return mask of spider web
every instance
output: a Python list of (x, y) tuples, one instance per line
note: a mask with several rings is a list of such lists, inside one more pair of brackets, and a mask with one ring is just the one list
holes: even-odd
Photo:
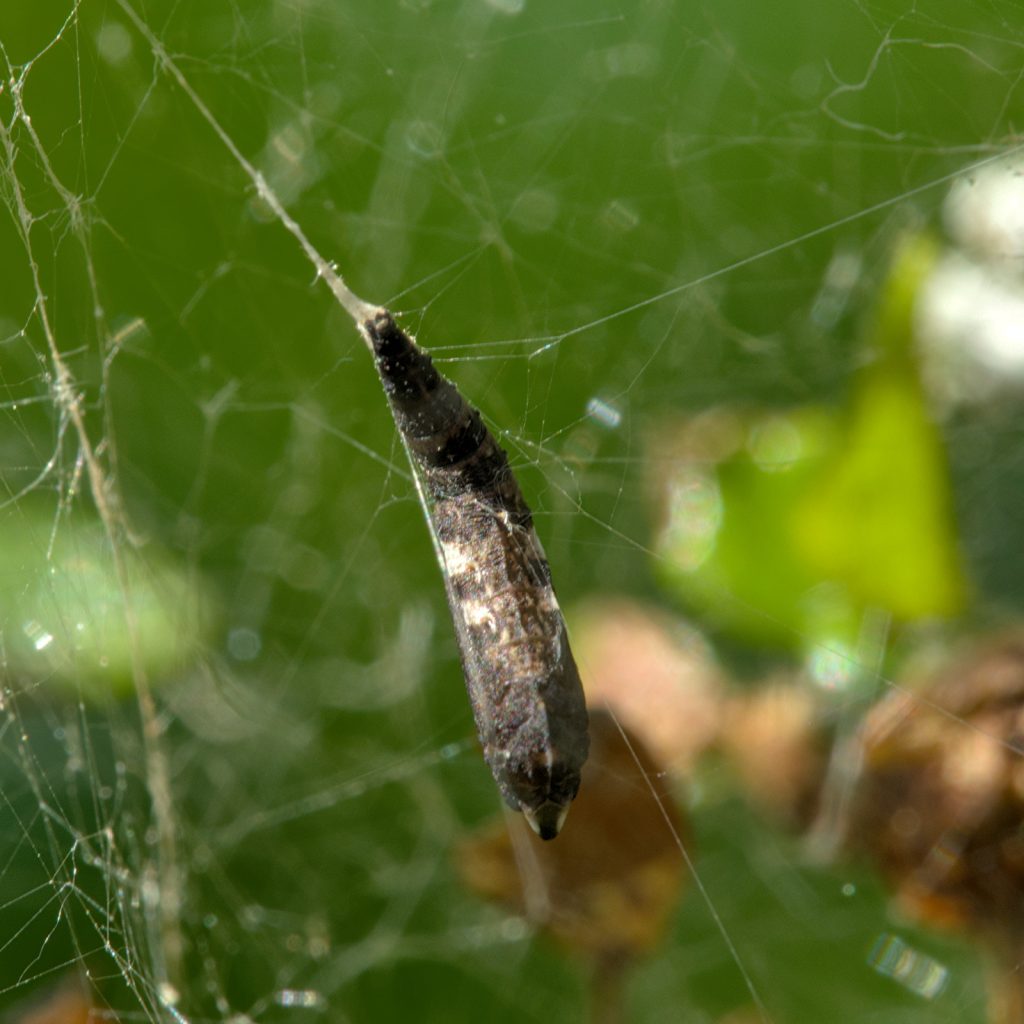
[[(0, 11), (0, 248), (0, 393), (3, 499), (2, 719), (0, 723), (0, 1007), (18, 1014), (78, 976), (102, 1015), (127, 1020), (582, 1019), (586, 973), (512, 916), (485, 906), (461, 886), (450, 855), (458, 839), (497, 811), (497, 797), (476, 746), (439, 578), (410, 473), (341, 285), (396, 311), (501, 436), (535, 512), (563, 603), (617, 593), (671, 605), (658, 583), (645, 482), (655, 467), (646, 439), (672, 416), (729, 402), (790, 406), (837, 398), (863, 359), (852, 338), (895, 235), (908, 223), (933, 222), (953, 180), (1013, 151), (1024, 102), (1024, 10), (1012, 2), (761, 6), (497, 0), (314, 3), (45, 0)], [(709, 799), (698, 817), (698, 879), (662, 948), (638, 966), (628, 993), (631, 1020), (799, 1019), (984, 1020), (976, 951), (891, 919), (882, 886), (859, 867), (805, 865), (800, 850), (734, 801)], [(990, 605), (1021, 606), (1021, 528), (1010, 513), (1024, 466), (1019, 427), (962, 413), (946, 425), (961, 529), (975, 585)], [(934, 999), (881, 974), (869, 951), (893, 932), (945, 972)], [(857, 271), (833, 288), (829, 271), (852, 262)], [(866, 690), (843, 709), (854, 720), (872, 695)], [(874, 693), (891, 685), (875, 668)]]

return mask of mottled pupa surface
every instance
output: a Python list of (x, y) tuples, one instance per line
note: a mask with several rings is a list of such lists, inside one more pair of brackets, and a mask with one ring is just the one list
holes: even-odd
[(362, 323), (397, 426), (415, 462), (442, 560), (446, 591), (458, 641), (468, 693), (484, 755), (502, 795), (510, 806), (521, 811), (544, 840), (556, 837), (579, 787), (581, 770), (588, 753), (588, 719), (583, 692), (562, 615), (552, 587), (549, 567), (526, 504), (504, 453), (475, 410), (383, 308)]

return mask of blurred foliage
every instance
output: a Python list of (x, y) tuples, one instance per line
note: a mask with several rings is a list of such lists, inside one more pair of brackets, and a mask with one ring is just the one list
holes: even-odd
[(204, 594), (185, 576), (186, 566), (149, 547), (137, 551), (126, 543), (117, 563), (111, 558), (111, 547), (101, 525), (90, 515), (84, 524), (68, 516), (55, 520), (34, 497), (24, 501), (0, 544), (0, 559), (9, 569), (0, 592), (0, 615), (7, 624), (5, 651), (10, 678), (32, 685), (39, 680), (104, 703), (111, 693), (124, 698), (133, 691), (133, 657), (137, 653), (140, 671), (158, 682), (169, 678), (191, 660), (213, 630), (217, 617), (209, 594)]
[[(913, 322), (914, 305), (935, 263), (936, 244), (927, 237), (912, 234), (900, 240), (862, 343), (864, 367), (850, 376), (851, 396), (835, 411), (818, 406), (759, 413), (716, 410), (677, 426), (669, 420), (655, 438), (652, 465), (662, 508), (656, 559), (661, 576), (688, 601), (748, 642), (775, 642), (814, 655), (824, 647), (854, 652), (867, 610), (876, 609), (891, 615), (898, 624), (954, 615), (962, 610), (967, 595), (941, 430), (922, 387)], [(674, 464), (667, 477), (660, 470), (666, 459)]]
[(947, 464), (939, 430), (922, 389), (913, 326), (914, 303), (935, 261), (934, 246), (927, 238), (911, 237), (900, 242), (865, 345), (872, 361), (853, 383), (854, 393), (840, 448), (829, 459), (822, 479), (808, 492), (794, 529), (808, 561), (824, 578), (842, 581), (860, 603), (883, 608), (901, 622), (955, 614), (963, 609), (966, 586), (962, 573)]
[[(997, 152), (1017, 124), (1022, 34), (1017, 3), (839, 6), (788, 0), (768, 17), (754, 4), (469, 1), (199, 4), (193, 0), (42, 0), (0, 5), (0, 255), (0, 446), (5, 502), (0, 890), (8, 920), (0, 965), (0, 1008), (29, 995), (65, 965), (86, 961), (105, 1012), (164, 1021), (170, 1002), (191, 1019), (292, 1020), (297, 1011), (371, 1021), (438, 1020), (581, 1020), (586, 988), (579, 967), (464, 890), (449, 857), (458, 840), (495, 810), (495, 792), (477, 750), (436, 566), (401, 450), (363, 345), (220, 139), (126, 12), (134, 10), (226, 133), (361, 296), (390, 303), (503, 437), (535, 513), (563, 601), (620, 590), (657, 599), (645, 481), (652, 467), (643, 439), (672, 415), (725, 406), (829, 410), (791, 427), (822, 455), (824, 533), (804, 539), (824, 566), (850, 525), (847, 490), (894, 485), (879, 467), (917, 470), (880, 504), (919, 524), (943, 504), (936, 435), (906, 391), (871, 397), (860, 310), (874, 305), (907, 208), (932, 221), (948, 180), (967, 160)], [(798, 864), (796, 850), (728, 798), (694, 815), (706, 902), (691, 891), (665, 945), (636, 968), (624, 997), (634, 1020), (711, 1019), (749, 1007), (738, 959), (773, 1020), (981, 1021), (974, 952), (899, 927), (903, 936), (949, 965), (951, 982), (932, 1003), (873, 971), (868, 952), (893, 926), (872, 879)], [(154, 596), (152, 624), (136, 631), (160, 689), (159, 739), (168, 753), (188, 955), (183, 975), (166, 985), (156, 911), (161, 866), (148, 814), (146, 747), (120, 671), (97, 675), (98, 654), (121, 665), (123, 633), (104, 629), (65, 681), (82, 702), (23, 669), (12, 647), (28, 619), (106, 622), (119, 615), (112, 564), (81, 467), (70, 407), (79, 409), (107, 482), (126, 510), (117, 550)], [(1021, 606), (1020, 432), (1015, 414), (951, 424), (951, 485), (977, 592)], [(717, 587), (778, 627), (812, 573), (790, 556), (798, 542), (781, 531), (799, 472), (764, 481), (741, 471), (722, 486), (765, 513), (756, 545), (736, 539)], [(922, 532), (912, 564), (930, 566), (927, 597), (948, 611), (963, 594), (943, 512)], [(861, 381), (852, 434), (825, 424)], [(874, 529), (859, 542), (881, 560), (899, 538)], [(898, 463), (863, 453), (899, 429)], [(67, 361), (74, 393), (59, 388), (50, 340)], [(835, 285), (828, 268), (852, 259), (858, 270)], [(21, 540), (27, 495), (41, 524)], [(587, 415), (594, 397), (616, 411), (617, 420)], [(886, 603), (915, 589), (889, 582)]]

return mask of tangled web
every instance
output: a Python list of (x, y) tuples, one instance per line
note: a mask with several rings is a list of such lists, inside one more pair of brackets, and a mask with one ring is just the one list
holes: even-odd
[[(693, 616), (738, 679), (829, 664), (838, 647), (749, 582), (776, 578), (768, 546), (694, 595), (679, 579), (691, 550), (662, 546), (656, 525), (677, 424), (710, 409), (841, 408), (869, 361), (862, 339), (901, 237), (940, 237), (943, 205), (960, 186), (1017, 157), (1024, 100), (1024, 20), (1013, 1), (775, 6), (515, 0), (180, 3), (172, 0), (41, 0), (0, 10), (0, 414), (0, 565), (0, 1008), (17, 1021), (69, 997), (106, 1019), (167, 1021), (581, 1019), (592, 998), (586, 960), (536, 934), (533, 915), (490, 906), (467, 883), (457, 850), (499, 807), (475, 740), (445, 602), (410, 469), (345, 303), (345, 288), (391, 308), (480, 409), (511, 455), (568, 610), (612, 597)], [(985, 1020), (978, 949), (893, 915), (884, 885), (862, 861), (809, 862), (806, 845), (747, 807), (720, 750), (701, 765), (660, 762), (648, 774), (691, 812), (691, 825), (662, 824), (690, 892), (633, 970), (623, 1000), (630, 1020)], [(993, 373), (930, 370), (966, 586), (956, 621), (1008, 619), (1024, 605), (1020, 494), (1024, 456), (1011, 350)], [(942, 633), (922, 614), (901, 633), (876, 609), (859, 617), (856, 687), (812, 677), (809, 690), (832, 690), (820, 718), (848, 737), (872, 701), (896, 690), (888, 649)], [(1013, 307), (1020, 250), (999, 294)], [(624, 836), (637, 828), (627, 802), (616, 820)], [(628, 688), (652, 704), (641, 669)], [(766, 624), (745, 635), (736, 616)]]

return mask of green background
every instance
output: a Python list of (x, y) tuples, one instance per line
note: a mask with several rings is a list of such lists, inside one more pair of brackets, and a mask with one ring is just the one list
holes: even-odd
[[(4, 703), (0, 816), (0, 1008), (33, 997), (80, 961), (122, 1019), (168, 1020), (153, 903), (151, 784), (131, 682), (129, 636), (135, 636), (155, 695), (177, 826), (187, 952), (177, 1007), (189, 1020), (585, 1020), (583, 968), (460, 889), (450, 857), (454, 842), (497, 811), (498, 799), (476, 748), (442, 589), (407, 466), (363, 344), (292, 238), (277, 224), (238, 163), (117, 2), (49, 0), (1, 8), (0, 353)], [(647, 439), (669, 415), (718, 405), (841, 404), (865, 355), (859, 344), (900, 233), (935, 226), (951, 175), (1008, 147), (1020, 125), (1024, 12), (1017, 3), (827, 4), (541, 2), (131, 2), (131, 6), (232, 141), (359, 295), (391, 306), (501, 435), (534, 511), (563, 602), (624, 591), (672, 606), (651, 555)], [(983, 1021), (984, 1003), (976, 952), (891, 919), (881, 885), (861, 868), (805, 866), (798, 844), (761, 824), (711, 771), (723, 794), (695, 808), (699, 872), (710, 899), (773, 1021)], [(959, 413), (944, 424), (959, 531), (979, 611), (1021, 606), (1023, 449), (1013, 404)], [(692, 887), (664, 948), (637, 968), (627, 991), (631, 1021), (711, 1021), (750, 1002), (736, 960)], [(868, 950), (891, 931), (950, 968), (948, 988), (930, 1003), (871, 970)], [(101, 531), (69, 406), (73, 400), (117, 502), (112, 537)], [(823, 281), (837, 255), (852, 258), (859, 272), (822, 317)], [(734, 637), (722, 649), (749, 672), (777, 657)], [(128, 568), (139, 620), (132, 629), (118, 593), (114, 550)], [(59, 388), (43, 316), (74, 380), (73, 399)], [(610, 431), (585, 415), (595, 396), (623, 415)], [(282, 990), (319, 992), (320, 1003), (304, 1009), (280, 1006)], [(33, 656), (34, 622), (57, 638)]]

